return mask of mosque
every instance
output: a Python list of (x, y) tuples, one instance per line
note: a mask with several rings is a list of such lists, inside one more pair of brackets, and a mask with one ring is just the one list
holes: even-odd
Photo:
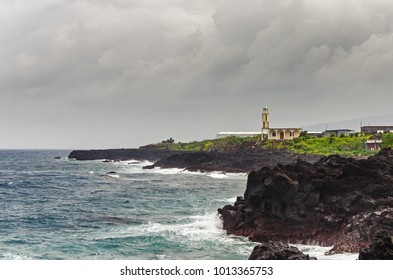
[(270, 128), (270, 117), (269, 112), (267, 107), (265, 106), (262, 111), (262, 128), (260, 132), (223, 132), (217, 133), (217, 138), (223, 138), (231, 136), (244, 137), (259, 137), (263, 134), (263, 139), (270, 140), (290, 140), (299, 137), (301, 132), (302, 132), (302, 128)]

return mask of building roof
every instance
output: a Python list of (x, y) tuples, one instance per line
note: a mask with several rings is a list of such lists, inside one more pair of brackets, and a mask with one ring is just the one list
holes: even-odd
[(233, 135), (248, 134), (250, 135), (261, 134), (260, 130), (259, 132), (220, 132), (216, 134), (225, 135), (227, 134), (230, 135), (228, 134)]
[(378, 143), (382, 143), (382, 140), (380, 139), (369, 139), (364, 142), (366, 144)]
[(274, 130), (302, 130), (302, 128), (269, 128), (267, 129)]
[(309, 134), (321, 134), (324, 132), (320, 131), (305, 131)]
[(342, 131), (346, 131), (350, 132), (351, 131), (355, 131), (352, 129), (330, 129), (332, 130), (327, 130), (324, 132), (333, 132)]
[(384, 127), (389, 128), (393, 127), (393, 125), (380, 125), (374, 126), (376, 125), (372, 126), (369, 125), (365, 126), (361, 126), (361, 128), (379, 128)]

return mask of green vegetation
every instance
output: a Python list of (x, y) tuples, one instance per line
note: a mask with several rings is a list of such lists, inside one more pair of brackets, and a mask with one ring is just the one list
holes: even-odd
[[(310, 137), (304, 132), (300, 137), (292, 140), (280, 141), (265, 141), (261, 142), (259, 138), (252, 137), (246, 138), (242, 138), (233, 136), (219, 139), (214, 139), (184, 143), (176, 142), (171, 138), (155, 145), (155, 148), (182, 151), (227, 151), (236, 150), (242, 147), (246, 149), (251, 147), (261, 149), (286, 149), (294, 153), (298, 153), (316, 155), (327, 155), (336, 154), (344, 156), (368, 156), (376, 154), (378, 151), (365, 150), (363, 142), (371, 137), (370, 136), (358, 135), (345, 136), (341, 134), (338, 138), (333, 136), (329, 137), (315, 138)], [(383, 135), (384, 147), (393, 147), (393, 133)]]
[(243, 138), (232, 136), (230, 137), (222, 138), (218, 139), (214, 139), (199, 141), (195, 141), (187, 143), (177, 143), (171, 142), (167, 140), (162, 142), (156, 146), (161, 149), (166, 149), (180, 151), (208, 151), (212, 150), (219, 151), (225, 151), (235, 149), (241, 145), (249, 143), (254, 144), (260, 141), (258, 138), (252, 137)]
[(315, 138), (301, 137), (288, 141), (284, 141), (279, 143), (277, 148), (284, 148), (289, 150), (295, 153), (304, 153), (316, 155), (327, 155), (336, 154), (344, 156), (368, 156), (373, 155), (377, 152), (364, 149), (363, 142), (370, 137), (366, 136), (345, 136), (341, 135), (340, 137), (331, 137)]
[(163, 144), (168, 143), (174, 143), (174, 140), (171, 136), (170, 138), (161, 142), (161, 143), (165, 143)]
[(393, 148), (393, 133), (385, 133), (387, 134), (383, 134), (382, 139), (383, 141), (381, 145), (381, 148)]

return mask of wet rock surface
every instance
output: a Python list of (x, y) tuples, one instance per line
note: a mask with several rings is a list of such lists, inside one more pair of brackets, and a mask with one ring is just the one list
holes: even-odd
[(263, 166), (268, 166), (272, 167), (278, 164), (286, 164), (291, 163), (300, 158), (314, 163), (320, 157), (301, 155), (294, 155), (284, 150), (258, 150), (252, 152), (248, 151), (204, 152), (178, 153), (162, 159), (156, 162), (155, 166), (163, 168), (172, 168), (170, 167), (184, 168), (190, 171), (201, 171), (206, 172), (213, 171), (236, 172), (249, 172)]
[(167, 150), (147, 149), (103, 149), (101, 150), (74, 150), (69, 154), (68, 158), (72, 159), (81, 160), (103, 160), (106, 162), (124, 160), (143, 160), (156, 161), (174, 154), (176, 152)]
[(376, 233), (370, 246), (366, 248), (363, 248), (360, 250), (358, 260), (393, 260), (393, 236), (386, 231), (381, 231)]
[(255, 246), (248, 260), (310, 260), (309, 255), (306, 255), (293, 246), (288, 245), (281, 242), (277, 242), (269, 241), (269, 242), (258, 244), (260, 245)]
[(231, 234), (246, 236), (256, 242), (278, 241), (307, 244), (311, 243), (334, 247), (330, 253), (359, 252), (360, 248), (371, 244), (374, 234), (382, 228), (390, 234), (393, 230), (392, 210), (393, 206), (393, 152), (389, 150), (382, 150), (378, 155), (365, 159), (358, 160), (351, 158), (344, 158), (337, 156), (324, 157), (314, 164), (300, 160), (293, 164), (284, 165), (279, 164), (273, 168), (265, 167), (249, 173), (246, 190), (243, 197), (238, 197), (234, 205), (228, 205), (218, 210), (222, 217), (225, 229)]

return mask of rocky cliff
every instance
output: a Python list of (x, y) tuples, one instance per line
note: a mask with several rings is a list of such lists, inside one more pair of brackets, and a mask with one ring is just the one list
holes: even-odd
[(243, 197), (238, 197), (234, 205), (228, 205), (218, 210), (222, 217), (225, 229), (231, 234), (247, 236), (252, 240), (257, 242), (278, 241), (294, 243), (317, 243), (321, 245), (334, 246), (331, 253), (348, 252), (359, 252), (359, 249), (370, 244), (376, 231), (383, 230), (393, 236), (393, 152), (389, 150), (382, 150), (378, 155), (365, 159), (359, 160), (334, 156), (324, 157), (315, 163), (310, 163), (300, 160), (293, 164), (284, 165), (279, 164), (273, 168), (265, 167), (249, 173), (246, 190)]
[(235, 172), (248, 172), (262, 166), (268, 166), (272, 167), (278, 164), (288, 164), (300, 159), (311, 162), (315, 162), (319, 157), (315, 156), (299, 155), (295, 155), (285, 150), (281, 150), (253, 148), (244, 149), (244, 147), (227, 151), (209, 151), (191, 152), (175, 151), (162, 149), (158, 149), (151, 147), (136, 149), (118, 149), (96, 150), (78, 150), (72, 151), (68, 157), (80, 160), (96, 160), (100, 159), (113, 160), (128, 160), (132, 159), (153, 161), (154, 164), (145, 168), (156, 168), (154, 167), (167, 168), (182, 168), (191, 171), (198, 171), (207, 172), (212, 171)]
[(130, 159), (139, 160), (143, 160), (156, 161), (163, 158), (170, 156), (176, 153), (175, 151), (166, 150), (150, 149), (103, 149), (99, 150), (74, 150), (69, 154), (68, 158), (72, 159), (81, 160), (97, 160), (101, 159), (112, 160), (132, 160)]

